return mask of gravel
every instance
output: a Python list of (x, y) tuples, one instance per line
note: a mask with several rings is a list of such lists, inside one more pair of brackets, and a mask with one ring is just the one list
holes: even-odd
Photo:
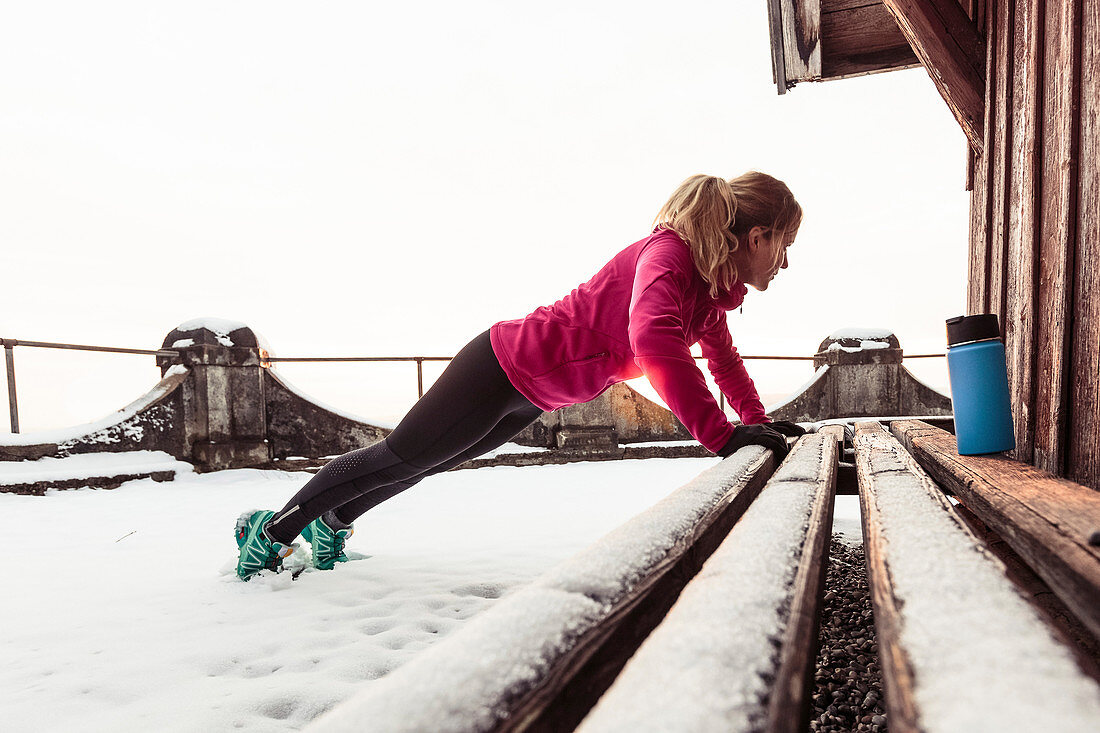
[(862, 545), (849, 545), (834, 534), (830, 547), (830, 562), (826, 576), (826, 592), (821, 621), (821, 646), (816, 663), (813, 709), (810, 731), (887, 731), (888, 727), (876, 637)]

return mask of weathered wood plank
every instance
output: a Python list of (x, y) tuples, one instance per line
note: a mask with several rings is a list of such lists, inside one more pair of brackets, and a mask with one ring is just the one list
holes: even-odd
[(1065, 470), (1069, 357), (1073, 261), (1076, 243), (1077, 136), (1080, 128), (1079, 109), (1080, 79), (1080, 0), (1062, 0), (1045, 4), (1046, 60), (1044, 66), (1043, 119), (1048, 122), (1042, 126), (1041, 200), (1038, 276), (1038, 310), (1036, 322), (1036, 388), (1034, 464), (1040, 468), (1061, 475)]
[(869, 3), (865, 1), (839, 8), (823, 2), (821, 20), (822, 78), (831, 80), (919, 66), (920, 62), (891, 15), (880, 2)]
[(971, 194), (967, 300), (967, 314), (990, 313), (990, 278), (992, 223), (992, 184), (994, 155), (993, 150), (994, 119), (998, 111), (995, 95), (996, 85), (993, 81), (994, 48), (991, 19), (983, 14), (985, 37), (991, 41), (986, 43), (986, 80), (984, 104), (983, 138), (984, 146), (981, 152), (972, 147), (969, 152), (973, 158), (973, 170), (974, 180)]
[(1075, 247), (1071, 410), (1067, 464), (1067, 476), (1100, 489), (1100, 274), (1100, 137), (1100, 0), (1082, 0), (1081, 116), (1079, 166), (1078, 234)]
[(1060, 640), (1074, 655), (1080, 669), (1100, 683), (1100, 643), (1079, 621), (1050, 589), (1003, 539), (963, 505), (959, 504), (953, 507), (956, 514), (991, 553), (1004, 564), (1007, 576), (1045, 617)]
[(773, 80), (777, 87), (777, 91), (780, 96), (787, 92), (787, 81), (785, 63), (783, 51), (783, 31), (782, 12), (780, 0), (767, 0), (767, 7), (769, 22), (770, 42)]
[(820, 80), (822, 76), (822, 52), (820, 40), (820, 0), (780, 0), (781, 16), (783, 35), (783, 53), (787, 83)]
[(973, 23), (957, 0), (882, 0), (894, 18), (974, 147), (983, 147), (982, 128), (984, 115), (985, 57), (984, 42)]
[[(901, 641), (901, 616), (899, 604), (894, 594), (888, 566), (882, 524), (870, 483), (873, 473), (860, 465), (868, 466), (870, 457), (866, 448), (862, 450), (856, 444), (856, 465), (859, 487), (862, 529), (869, 587), (871, 594), (890, 728), (893, 733), (916, 733), (921, 730), (918, 724), (918, 708), (913, 692), (913, 671), (911, 661)], [(875, 428), (867, 428), (865, 423), (856, 423), (856, 441), (861, 440), (860, 431), (865, 433)]]
[[(805, 731), (808, 725), (816, 650), (818, 615), (830, 536), (840, 428), (833, 428), (800, 438), (794, 449), (735, 527), (688, 586), (663, 621), (637, 651), (612, 685), (577, 730), (586, 733), (614, 730), (657, 730), (728, 731), (756, 729), (771, 731)], [(770, 701), (764, 692), (774, 676)], [(772, 642), (779, 638), (778, 662)]]
[(1042, 38), (1044, 26), (1039, 0), (1020, 0), (1016, 5), (1013, 29), (1014, 65), (1012, 78), (1011, 155), (1008, 212), (1007, 308), (1003, 320), (1009, 383), (1016, 440), (1013, 457), (1029, 463), (1033, 456), (1034, 433), (1034, 404), (1035, 314), (1037, 289), (1036, 266), (1039, 227), (1036, 216), (1039, 194), (1038, 184), (1041, 104), (1040, 91), (1042, 76)]
[(1010, 152), (1012, 143), (1010, 117), (1012, 108), (1012, 86), (1009, 82), (1013, 73), (1013, 29), (1014, 3), (994, 3), (990, 9), (992, 23), (994, 51), (991, 76), (995, 84), (995, 111), (993, 117), (992, 144), (992, 168), (989, 181), (991, 202), (991, 228), (988, 257), (990, 269), (988, 311), (998, 315), (1003, 326), (1007, 310), (1006, 299), (1007, 295), (1008, 243), (1007, 229), (1010, 170)]
[(801, 733), (807, 729), (812, 710), (815, 664), (818, 651), (821, 607), (829, 554), (839, 457), (844, 438), (844, 426), (832, 425), (819, 430), (824, 439), (819, 461), (818, 486), (810, 517), (792, 593), (793, 600), (780, 654), (780, 660), (768, 707), (768, 722), (765, 733)]
[[(1074, 657), (1005, 574), (1005, 569), (975, 538), (931, 479), (878, 423), (857, 423), (854, 444), (864, 518), (868, 570), (884, 676), (890, 728), (894, 731), (1031, 730), (1087, 730), (1100, 716), (1100, 686), (1078, 668)], [(981, 695), (958, 695), (959, 691), (980, 688)]]
[(960, 502), (1009, 543), (1093, 634), (1100, 638), (1100, 548), (1089, 546), (1089, 535), (1100, 527), (1100, 492), (1054, 476), (1032, 466), (1000, 456), (958, 456), (955, 436), (917, 421), (898, 421), (891, 424), (891, 430), (935, 480), (955, 494)]

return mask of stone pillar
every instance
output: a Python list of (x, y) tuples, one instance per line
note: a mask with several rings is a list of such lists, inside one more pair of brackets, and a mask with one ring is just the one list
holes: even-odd
[(809, 421), (853, 417), (945, 416), (952, 414), (950, 398), (932, 389), (915, 378), (902, 364), (903, 353), (898, 338), (888, 331), (869, 329), (842, 329), (822, 341), (814, 358), (815, 376), (800, 393), (793, 395), (780, 405), (770, 406), (769, 414), (777, 420)]
[(822, 341), (814, 358), (814, 368), (829, 366), (832, 380), (832, 412), (836, 415), (896, 415), (899, 405), (902, 352), (899, 340), (893, 333), (884, 332), (860, 334), (855, 330), (838, 332)]
[(244, 324), (217, 319), (200, 319), (179, 325), (165, 337), (162, 348), (179, 350), (179, 357), (157, 357), (162, 375), (175, 365), (181, 365), (189, 369), (189, 377), (183, 385), (183, 433), (186, 444), (190, 449), (190, 459), (200, 468), (211, 470), (261, 464), (271, 460), (270, 446), (266, 436), (265, 393), (261, 362), (267, 355), (255, 333)]

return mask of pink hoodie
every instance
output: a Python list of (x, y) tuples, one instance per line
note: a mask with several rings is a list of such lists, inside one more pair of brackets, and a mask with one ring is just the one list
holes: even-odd
[(662, 399), (696, 439), (714, 453), (731, 437), (733, 426), (719, 408), (688, 348), (698, 341), (717, 384), (745, 424), (768, 422), (756, 389), (730, 339), (725, 312), (741, 305), (747, 289), (740, 281), (717, 299), (710, 297), (706, 283), (696, 271), (688, 247), (676, 233), (658, 228), (652, 235), (627, 247), (606, 264), (594, 277), (551, 306), (540, 307), (525, 318), (495, 323), (490, 332), (493, 350), (512, 384), (533, 404), (546, 411), (593, 399), (613, 384), (645, 374)]

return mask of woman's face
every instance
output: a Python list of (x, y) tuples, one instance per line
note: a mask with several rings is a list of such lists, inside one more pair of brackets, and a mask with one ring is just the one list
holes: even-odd
[(771, 230), (766, 230), (762, 227), (754, 227), (745, 235), (740, 248), (744, 253), (742, 260), (738, 266), (738, 273), (741, 280), (759, 291), (765, 291), (779, 271), (788, 267), (787, 250), (794, 241), (797, 230), (784, 233)]

